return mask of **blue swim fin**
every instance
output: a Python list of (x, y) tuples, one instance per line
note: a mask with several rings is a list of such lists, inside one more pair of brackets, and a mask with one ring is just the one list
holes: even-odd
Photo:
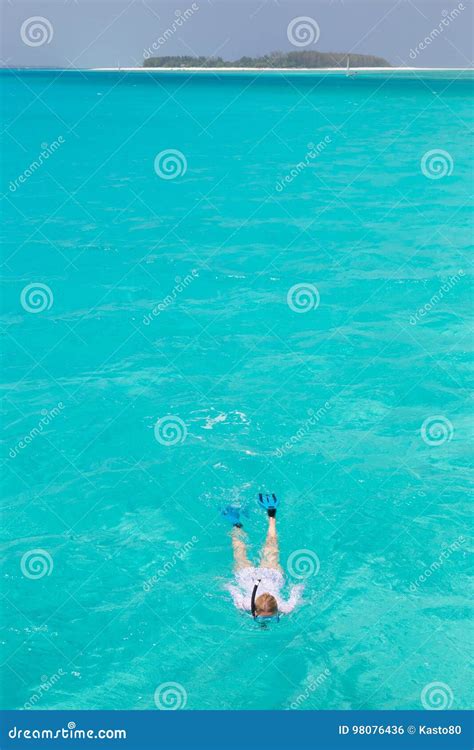
[(270, 497), (270, 495), (264, 495), (261, 493), (259, 493), (258, 501), (262, 508), (265, 509), (270, 517), (275, 517), (277, 508), (279, 501), (275, 494), (273, 492)]
[(222, 514), (227, 521), (233, 526), (240, 528), (242, 528), (242, 524), (240, 521), (240, 508), (237, 506), (229, 505), (222, 510)]

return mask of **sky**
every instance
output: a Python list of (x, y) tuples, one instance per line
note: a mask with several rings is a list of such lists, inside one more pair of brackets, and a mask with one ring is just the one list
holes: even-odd
[[(310, 50), (372, 54), (383, 57), (395, 66), (434, 67), (472, 67), (473, 0), (298, 0), (129, 0), (1, 0), (1, 39), (0, 63), (1, 67), (43, 67), (76, 68), (141, 66), (149, 51), (156, 55), (193, 55), (220, 56), (227, 60), (234, 60), (244, 55), (257, 56), (273, 51)], [(289, 37), (288, 28), (292, 21), (305, 16), (312, 29), (318, 29), (306, 46), (296, 46)], [(178, 27), (175, 20), (186, 13), (186, 17)]]

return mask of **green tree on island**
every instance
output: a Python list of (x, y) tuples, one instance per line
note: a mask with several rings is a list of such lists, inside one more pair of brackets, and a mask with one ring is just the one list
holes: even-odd
[(225, 61), (220, 57), (210, 58), (201, 56), (197, 57), (187, 56), (170, 56), (150, 57), (144, 60), (144, 67), (159, 67), (182, 68), (188, 67), (205, 68), (320, 68), (334, 67), (339, 68), (346, 68), (348, 58), (352, 67), (390, 67), (389, 63), (383, 58), (371, 55), (321, 52), (313, 51), (300, 51), (282, 52), (276, 51), (260, 57), (253, 57), (245, 56), (235, 61)]

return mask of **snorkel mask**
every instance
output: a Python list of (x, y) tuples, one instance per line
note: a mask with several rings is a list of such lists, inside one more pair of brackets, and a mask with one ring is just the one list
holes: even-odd
[(268, 624), (274, 623), (278, 623), (280, 619), (280, 617), (277, 613), (277, 615), (263, 616), (254, 616), (254, 621), (264, 627)]
[(259, 579), (254, 586), (251, 598), (251, 613), (253, 618), (255, 622), (259, 623), (262, 627), (266, 627), (269, 623), (278, 623), (280, 619), (279, 614), (273, 615), (257, 615), (256, 611), (256, 607), (255, 603), (257, 591), (261, 579)]

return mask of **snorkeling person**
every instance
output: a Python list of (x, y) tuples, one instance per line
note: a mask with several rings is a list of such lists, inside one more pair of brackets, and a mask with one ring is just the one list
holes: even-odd
[(303, 588), (301, 584), (293, 586), (288, 600), (284, 601), (281, 594), (285, 581), (283, 571), (279, 563), (279, 551), (276, 527), (276, 512), (279, 502), (275, 494), (269, 495), (259, 494), (259, 504), (267, 512), (268, 522), (268, 530), (260, 561), (260, 567), (254, 567), (248, 558), (243, 526), (240, 520), (240, 512), (237, 506), (229, 506), (222, 512), (233, 525), (231, 533), (234, 561), (236, 585), (231, 584), (227, 587), (232, 596), (235, 606), (251, 613), (255, 620), (263, 624), (273, 621), (278, 621), (280, 614), (290, 613), (300, 601)]

